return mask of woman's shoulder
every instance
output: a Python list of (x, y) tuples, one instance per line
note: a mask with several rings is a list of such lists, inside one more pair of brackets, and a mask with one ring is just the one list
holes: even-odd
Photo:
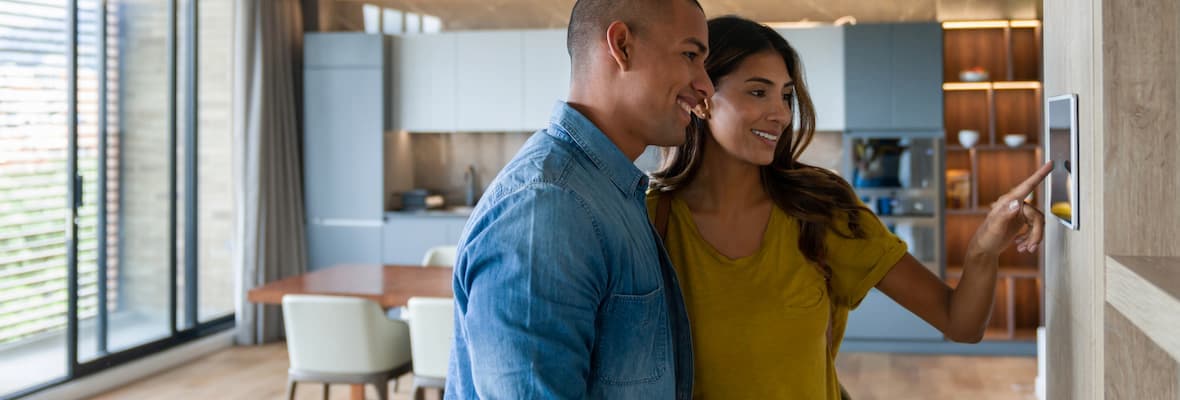
[(671, 196), (670, 194), (653, 189), (649, 189), (646, 193), (645, 203), (648, 210), (650, 214), (654, 214), (661, 198), (665, 196)]

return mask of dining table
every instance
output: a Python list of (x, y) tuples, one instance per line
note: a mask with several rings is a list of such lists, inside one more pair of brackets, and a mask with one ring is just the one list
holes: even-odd
[[(404, 306), (411, 297), (453, 297), (452, 284), (452, 267), (427, 267), (411, 265), (345, 264), (330, 267), (267, 283), (248, 291), (246, 300), (259, 305), (281, 305), (283, 296), (290, 294), (306, 294), (358, 297), (376, 301), (384, 310)], [(364, 384), (352, 384), (349, 398), (356, 400), (364, 400)]]

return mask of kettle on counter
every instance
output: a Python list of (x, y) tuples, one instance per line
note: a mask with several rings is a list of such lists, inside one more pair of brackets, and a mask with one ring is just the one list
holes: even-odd
[(476, 168), (474, 165), (469, 165), (465, 173), (465, 206), (472, 207), (475, 205), (478, 200), (478, 188)]

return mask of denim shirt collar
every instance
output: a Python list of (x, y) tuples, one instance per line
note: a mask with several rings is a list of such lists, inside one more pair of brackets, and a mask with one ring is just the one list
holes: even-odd
[(564, 101), (558, 101), (551, 114), (550, 127), (546, 132), (557, 139), (573, 142), (611, 181), (627, 198), (637, 193), (642, 197), (648, 185), (648, 177), (591, 121)]

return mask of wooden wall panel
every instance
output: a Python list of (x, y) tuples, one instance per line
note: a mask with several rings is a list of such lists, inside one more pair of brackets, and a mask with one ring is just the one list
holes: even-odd
[(1051, 222), (1046, 225), (1045, 264), (1046, 325), (1048, 338), (1047, 380), (1047, 398), (1078, 400), (1101, 399), (1103, 395), (1103, 297), (1105, 292), (1103, 234), (1103, 117), (1101, 40), (1102, 30), (1101, 0), (1045, 0), (1043, 33), (1045, 97), (1076, 92), (1079, 96), (1081, 157), (1086, 161), (1078, 165), (1082, 203), (1079, 212), (1083, 218), (1080, 231), (1069, 230), (1059, 223)]
[(1104, 30), (1103, 54), (1105, 69), (1105, 131), (1111, 133), (1105, 137), (1106, 199), (1105, 220), (1119, 223), (1109, 225), (1105, 241), (1107, 253), (1113, 255), (1158, 256), (1180, 256), (1180, 247), (1176, 244), (1180, 234), (1180, 209), (1175, 201), (1180, 192), (1180, 108), (1180, 26), (1180, 3), (1175, 0), (1134, 0), (1126, 2), (1106, 2), (1103, 8)]

